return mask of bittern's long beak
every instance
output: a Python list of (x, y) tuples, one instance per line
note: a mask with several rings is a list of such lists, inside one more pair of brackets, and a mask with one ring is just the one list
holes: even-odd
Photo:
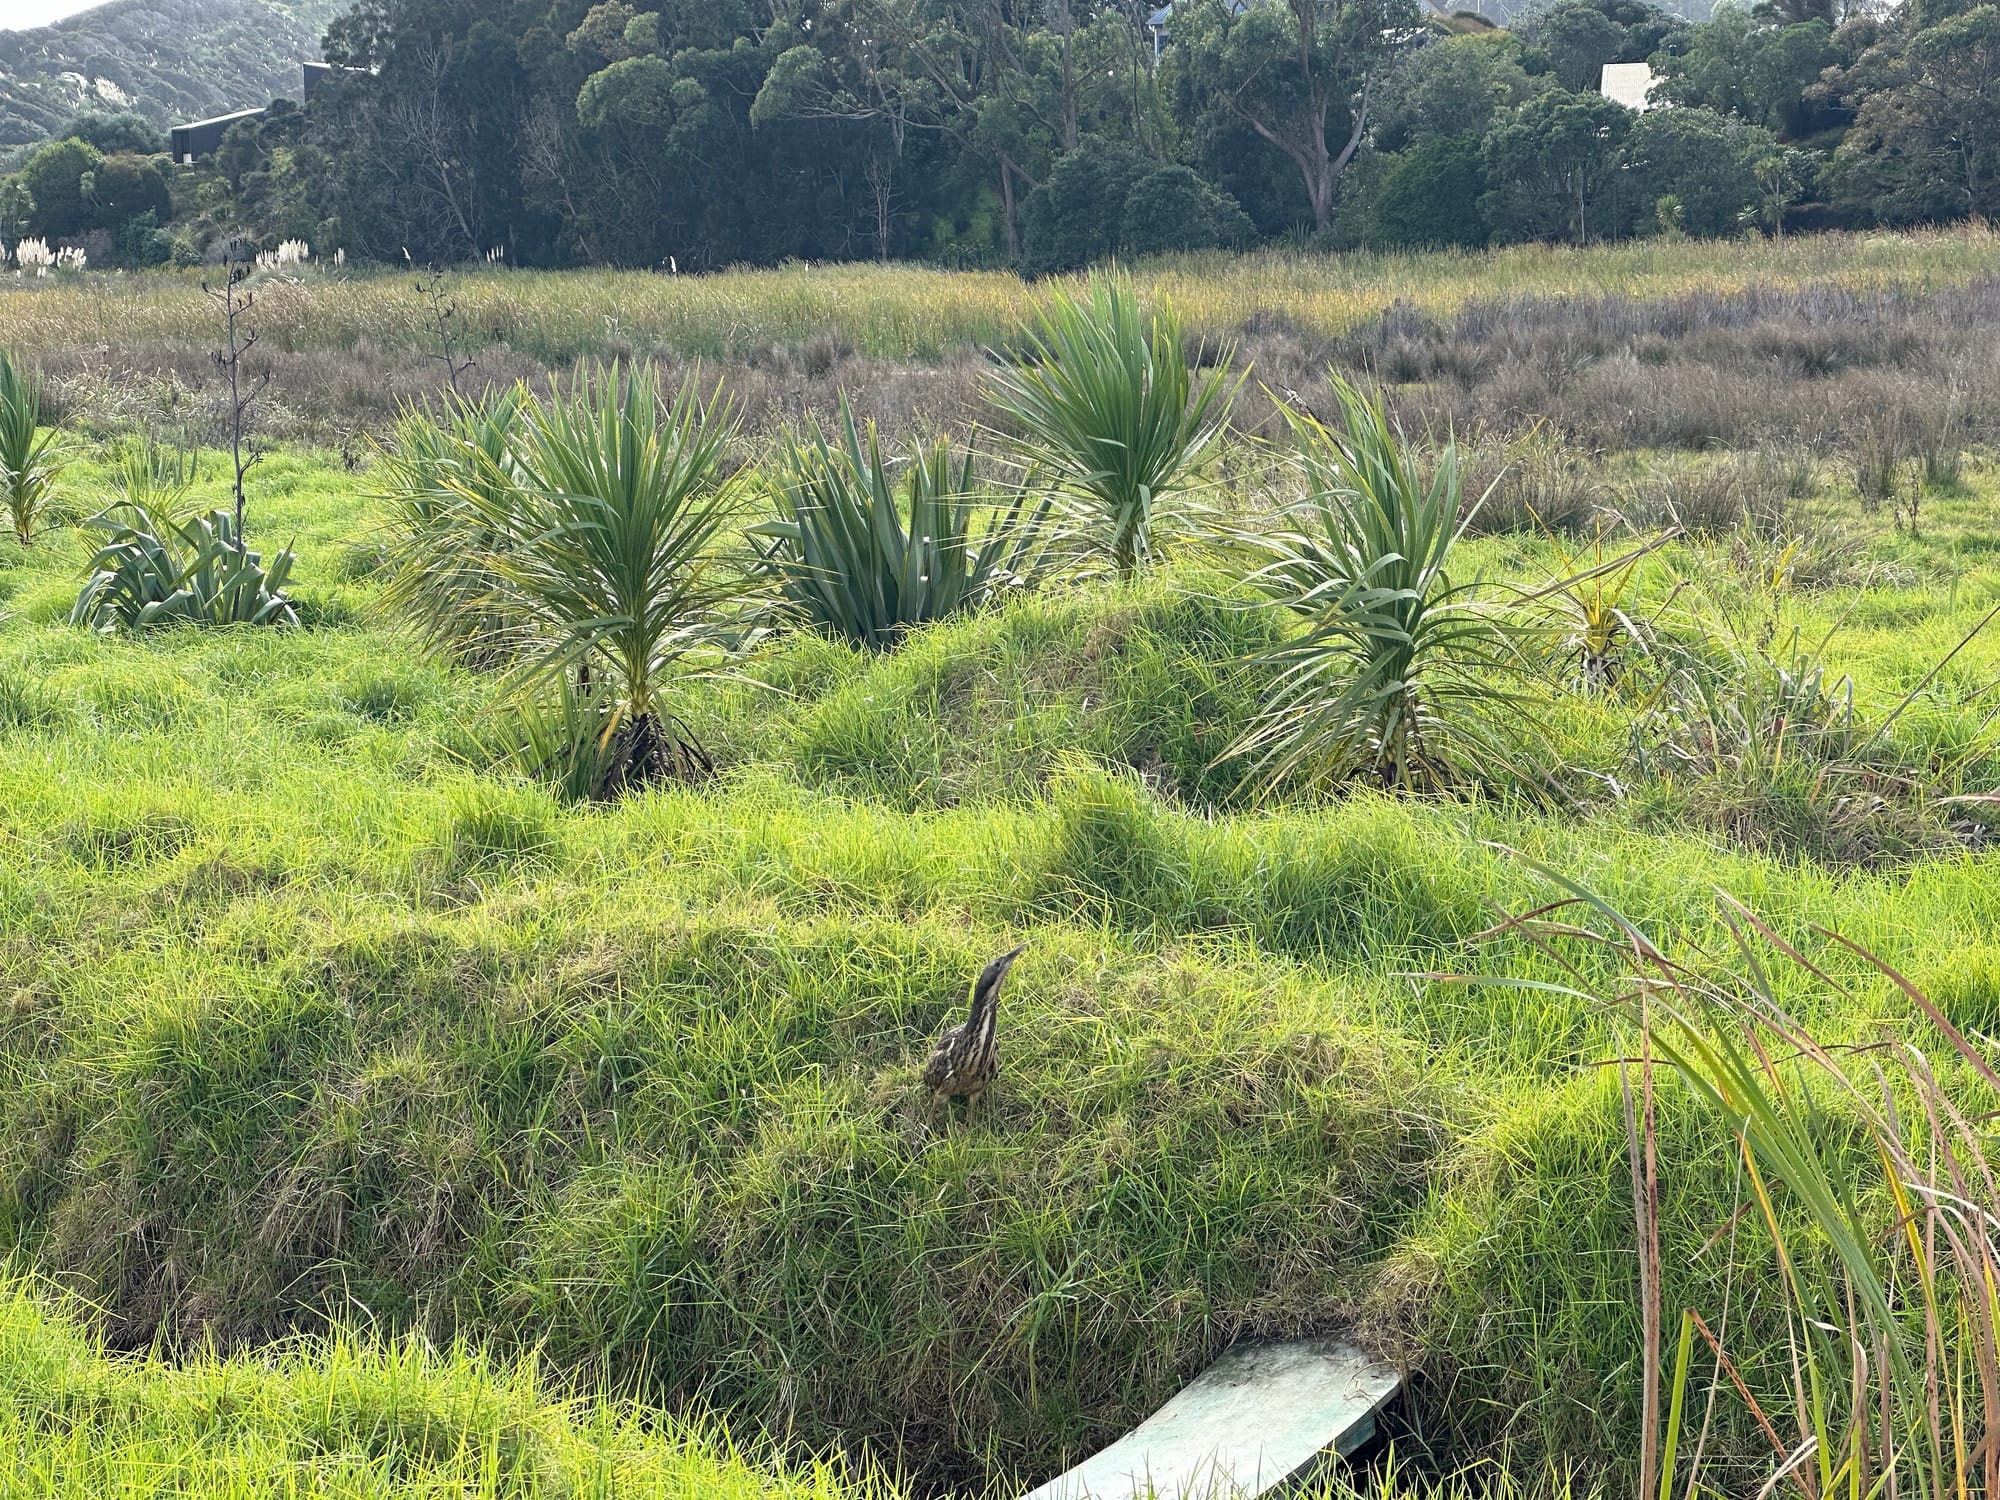
[(1028, 944), (1024, 943), (990, 962), (982, 972), (975, 987), (975, 994), (983, 994), (997, 989), (1014, 963), (1026, 950)]

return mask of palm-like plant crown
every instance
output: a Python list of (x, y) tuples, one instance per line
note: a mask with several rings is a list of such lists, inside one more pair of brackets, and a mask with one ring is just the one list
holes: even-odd
[(20, 545), (28, 546), (66, 461), (56, 429), (42, 425), (44, 414), (41, 384), (34, 375), (0, 351), (0, 498)]
[(975, 518), (985, 506), (970, 453), (954, 462), (949, 442), (941, 437), (900, 464), (885, 458), (874, 423), (861, 430), (844, 396), (835, 441), (812, 420), (803, 439), (787, 437), (781, 471), (769, 484), (780, 517), (751, 530), (765, 542), (764, 559), (793, 613), (874, 651), (892, 646), (909, 628), (975, 608), (1023, 576), (1046, 508), (1028, 509), (1023, 491), (993, 513), (981, 537), (974, 534)]
[(1153, 549), (1156, 517), (1163, 502), (1194, 484), (1200, 465), (1225, 429), (1239, 378), (1229, 376), (1227, 354), (1198, 382), (1189, 368), (1178, 317), (1165, 303), (1148, 318), (1123, 277), (1093, 278), (1086, 300), (1059, 289), (1026, 333), (1025, 360), (996, 374), (989, 399), (1020, 428), (1030, 464), (1073, 502), (1086, 533), (1122, 576), (1130, 576)]
[(507, 686), (517, 696), (563, 686), (595, 706), (611, 765), (606, 791), (706, 768), (707, 761), (663, 702), (669, 683), (691, 654), (720, 639), (720, 606), (736, 595), (736, 583), (722, 572), (712, 542), (733, 511), (734, 487), (723, 468), (736, 423), (723, 401), (701, 399), (690, 381), (665, 407), (651, 369), (586, 372), (546, 401), (523, 396), (504, 442), (475, 427), (448, 444), (444, 463), (420, 457), (417, 492), (406, 497), (398, 548), (407, 561), (393, 589), (434, 644), (480, 638), (481, 622), (495, 622), (514, 664)]
[(1463, 531), (1461, 480), (1456, 454), (1448, 445), (1427, 482), (1381, 404), (1335, 377), (1342, 422), (1335, 428), (1287, 408), (1310, 493), (1285, 530), (1243, 538), (1266, 562), (1252, 580), (1307, 620), (1307, 630), (1272, 653), (1278, 674), (1268, 708), (1226, 755), (1248, 757), (1264, 790), (1291, 778), (1319, 784), (1365, 772), (1398, 789), (1436, 789), (1460, 780), (1481, 780), (1508, 758), (1504, 744), (1491, 734), (1491, 710), (1513, 706), (1504, 677), (1517, 666), (1516, 628), (1488, 609), (1446, 573), (1451, 550)]

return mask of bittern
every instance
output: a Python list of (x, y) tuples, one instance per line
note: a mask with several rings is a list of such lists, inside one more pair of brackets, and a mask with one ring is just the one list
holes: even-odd
[(945, 1097), (966, 1096), (969, 1114), (997, 1074), (996, 1020), (998, 995), (1010, 968), (1025, 950), (1024, 944), (988, 963), (973, 986), (967, 1021), (944, 1031), (922, 1075), (933, 1111)]

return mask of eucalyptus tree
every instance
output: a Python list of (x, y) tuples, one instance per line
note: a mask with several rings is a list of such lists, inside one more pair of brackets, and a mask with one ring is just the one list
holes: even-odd
[(1332, 220), (1340, 183), (1367, 135), (1373, 98), (1390, 70), (1423, 33), (1415, 0), (1294, 0), (1245, 6), (1234, 0), (1203, 0), (1174, 18), (1189, 89), (1198, 108), (1226, 112), (1291, 161), (1300, 178), (1315, 229), (1325, 230)]

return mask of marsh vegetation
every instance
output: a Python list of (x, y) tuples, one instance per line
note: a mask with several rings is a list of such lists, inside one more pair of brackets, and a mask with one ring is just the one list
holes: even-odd
[[(119, 430), (200, 402), (85, 371), (45, 318), (57, 302), (150, 338), (200, 338), (174, 282), (6, 293), (19, 370), (42, 369), (66, 467), (0, 569), (0, 1226), (16, 1275), (0, 1302), (0, 1432), (50, 1434), (16, 1470), (52, 1494), (128, 1486), (141, 1452), (226, 1495), (303, 1468), (324, 1493), (974, 1494), (1045, 1475), (1129, 1424), (1234, 1339), (1341, 1328), (1414, 1372), (1394, 1462), (1336, 1481), (1518, 1492), (1754, 1493), (1991, 1488), (1989, 1099), (2000, 962), (1987, 848), (2000, 767), (1995, 738), (1988, 238), (1718, 249), (1708, 288), (1660, 248), (1333, 265), (1352, 315), (1240, 317), (1281, 263), (1247, 261), (1181, 302), (1191, 269), (1075, 284), (1042, 305), (999, 277), (938, 281), (936, 365), (861, 349), (910, 272), (844, 273), (838, 312), (754, 308), (811, 278), (630, 279), (630, 314), (693, 329), (731, 297), (767, 323), (717, 322), (701, 370), (663, 333), (525, 354), (486, 344), (459, 394), (433, 369), (400, 409), (330, 396), (308, 372), (424, 358), (398, 283), (270, 279), (257, 288), (274, 378), (241, 541), (231, 464)], [(1029, 937), (1001, 1013), (1002, 1074), (975, 1118), (925, 1115), (918, 1073), (982, 963)], [(468, 277), (467, 330), (591, 296), (598, 280)]]

